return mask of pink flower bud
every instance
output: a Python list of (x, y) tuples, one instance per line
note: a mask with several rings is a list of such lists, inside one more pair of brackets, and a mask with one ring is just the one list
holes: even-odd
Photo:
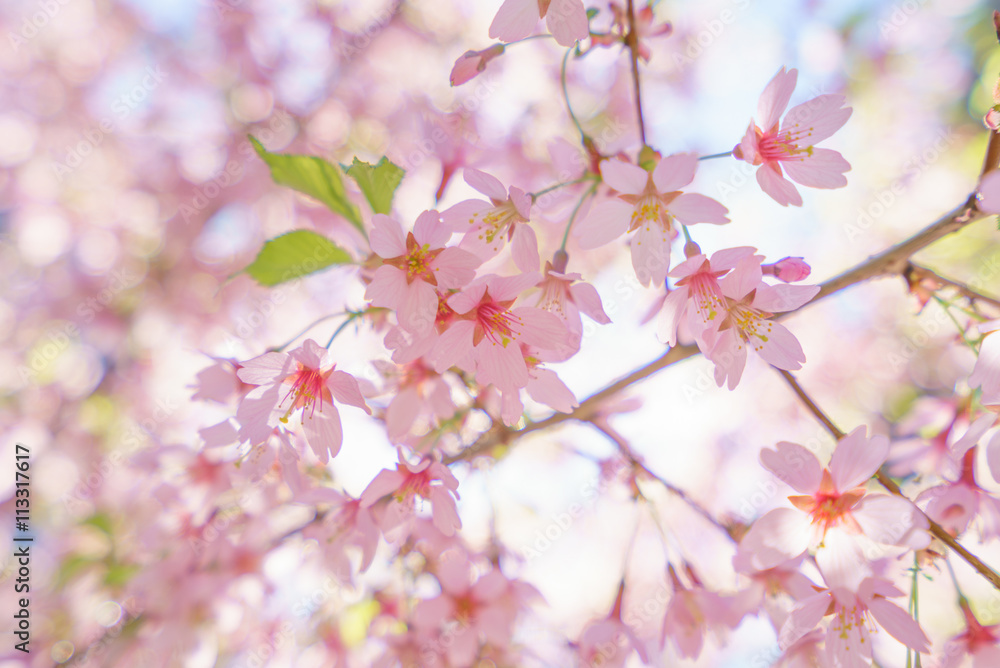
[(467, 51), (457, 59), (450, 76), (450, 82), (452, 86), (457, 86), (465, 83), (481, 73), (489, 62), (503, 53), (505, 48), (503, 44), (498, 43), (491, 47), (480, 51)]
[(800, 257), (788, 257), (769, 265), (763, 265), (762, 269), (765, 274), (773, 275), (779, 280), (787, 283), (801, 281), (808, 277), (811, 272), (810, 266)]

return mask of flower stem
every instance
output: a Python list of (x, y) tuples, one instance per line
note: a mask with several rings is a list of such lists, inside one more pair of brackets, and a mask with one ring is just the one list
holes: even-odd
[(596, 192), (597, 185), (596, 181), (584, 194), (579, 201), (572, 212), (566, 227), (560, 248), (559, 250), (565, 251), (566, 246), (571, 228), (580, 209), (585, 201)]
[(568, 59), (573, 50), (573, 46), (566, 51), (563, 59), (561, 69), (561, 86), (567, 109), (570, 117), (574, 125), (580, 134), (582, 139), (586, 137), (581, 125), (574, 112), (568, 95), (567, 78), (567, 67)]
[(635, 17), (634, 0), (627, 0), (628, 32), (625, 36), (624, 40), (630, 51), (630, 56), (635, 99), (640, 135), (643, 146), (647, 145), (645, 126), (643, 116), (638, 62), (639, 58), (639, 43)]
[(585, 176), (569, 181), (561, 182), (548, 187), (535, 193), (531, 193), (531, 197), (533, 202), (539, 197), (543, 195), (563, 187), (581, 183), (591, 179), (593, 177)]
[(726, 152), (709, 155), (699, 157), (698, 160), (700, 161), (719, 158), (728, 157), (732, 155), (732, 150)]
[(325, 348), (329, 349), (330, 346), (339, 334), (352, 322), (356, 319), (372, 311), (371, 307), (357, 311), (348, 311), (348, 318), (336, 329), (326, 345)]
[(290, 340), (279, 346), (268, 348), (266, 352), (280, 352), (301, 336), (320, 323), (333, 318), (345, 315), (348, 313), (335, 313), (333, 314), (329, 314), (318, 319), (313, 322), (290, 339)]

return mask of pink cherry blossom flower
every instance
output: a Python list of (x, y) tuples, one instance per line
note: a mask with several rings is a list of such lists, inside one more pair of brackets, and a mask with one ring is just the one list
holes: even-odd
[[(674, 28), (670, 22), (655, 23), (655, 16), (652, 6), (646, 5), (635, 11), (635, 31), (637, 40), (639, 57), (646, 63), (651, 59), (651, 52), (646, 42), (649, 38), (669, 36)], [(610, 2), (609, 6), (614, 17), (610, 31), (606, 33), (591, 33), (591, 49), (596, 46), (609, 47), (615, 44), (625, 44), (625, 37), (629, 31), (629, 24), (626, 9), (617, 2)]]
[(671, 241), (678, 233), (673, 221), (687, 225), (699, 223), (723, 224), (728, 222), (726, 206), (702, 194), (683, 193), (679, 189), (693, 182), (698, 160), (694, 154), (684, 153), (663, 157), (651, 173), (636, 165), (615, 159), (607, 160), (600, 164), (604, 183), (620, 193), (617, 197), (597, 204), (576, 227), (575, 233), (582, 249), (594, 249), (606, 244), (627, 232), (635, 232), (631, 245), (632, 264), (639, 282), (645, 286), (663, 283), (669, 269)]
[(668, 565), (668, 572), (673, 592), (664, 617), (661, 635), (661, 647), (665, 646), (666, 638), (671, 638), (681, 658), (697, 659), (703, 647), (705, 632), (711, 630), (720, 632), (727, 628), (735, 628), (740, 621), (733, 597), (726, 597), (706, 589), (689, 566), (685, 569), (693, 581), (693, 587), (686, 587), (677, 574), (673, 565)]
[(319, 488), (311, 494), (300, 497), (300, 501), (312, 500), (332, 505), (321, 521), (309, 524), (302, 532), (305, 537), (317, 540), (327, 565), (337, 578), (344, 582), (350, 582), (352, 575), (351, 563), (346, 550), (349, 545), (361, 550), (360, 572), (366, 572), (373, 562), (380, 537), (380, 533), (370, 509), (362, 506), (360, 499), (353, 499), (328, 488)]
[(421, 359), (401, 365), (392, 364), (377, 360), (373, 362), (387, 380), (385, 392), (393, 394), (384, 415), (388, 436), (391, 441), (397, 442), (408, 434), (417, 419), (421, 416), (428, 416), (439, 420), (453, 416), (456, 408), (450, 394), (451, 390), (444, 378)]
[[(718, 280), (733, 269), (741, 259), (754, 254), (755, 249), (751, 247), (739, 247), (719, 251), (713, 254), (710, 260), (700, 253), (689, 258), (669, 272), (669, 276), (677, 279), (675, 289), (668, 292), (659, 311), (658, 332), (661, 339), (671, 346), (676, 345), (678, 329), (683, 322), (688, 332), (697, 339), (705, 331), (714, 326), (716, 319), (725, 311), (726, 300)], [(702, 349), (710, 349), (706, 344)]]
[(740, 550), (752, 556), (752, 566), (758, 570), (771, 568), (808, 550), (816, 552), (816, 559), (826, 574), (840, 577), (842, 569), (852, 569), (859, 574), (866, 560), (864, 555), (879, 554), (884, 550), (878, 545), (894, 545), (921, 549), (930, 543), (927, 518), (909, 501), (900, 497), (882, 494), (869, 494), (862, 485), (873, 476), (889, 455), (889, 441), (883, 436), (868, 437), (862, 425), (839, 441), (828, 466), (823, 468), (814, 454), (802, 446), (787, 442), (778, 443), (775, 450), (765, 449), (760, 453), (762, 465), (802, 495), (788, 497), (794, 508), (778, 508), (770, 511), (756, 521), (741, 542)]
[[(525, 389), (531, 398), (560, 412), (569, 413), (579, 405), (575, 396), (555, 372), (542, 366), (544, 353), (529, 346), (522, 346), (522, 353), (528, 369), (528, 380)], [(520, 390), (502, 390), (501, 417), (506, 425), (513, 426), (523, 416), (524, 406), (520, 396)]]
[(577, 653), (583, 666), (607, 668), (622, 668), (634, 649), (644, 664), (648, 664), (651, 659), (645, 642), (637, 636), (631, 627), (622, 621), (622, 607), (625, 584), (623, 580), (619, 585), (615, 601), (611, 611), (604, 619), (590, 621), (582, 631), (577, 646)]
[(958, 668), (966, 657), (972, 657), (972, 668), (990, 668), (1000, 665), (1000, 625), (983, 626), (974, 615), (967, 601), (962, 597), (959, 603), (966, 622), (966, 630), (948, 641), (944, 647), (940, 668)]
[(845, 96), (825, 94), (792, 108), (779, 127), (779, 121), (790, 99), (797, 80), (797, 70), (781, 68), (762, 93), (758, 103), (756, 125), (752, 119), (742, 142), (733, 151), (734, 156), (753, 165), (760, 165), (756, 177), (763, 191), (783, 206), (802, 206), (802, 199), (794, 185), (785, 178), (782, 168), (792, 180), (804, 186), (827, 189), (847, 186), (847, 180), (843, 173), (850, 170), (850, 164), (837, 152), (830, 149), (815, 148), (816, 144), (831, 136), (844, 125), (853, 112), (851, 107), (843, 107)]
[(380, 524), (383, 532), (392, 530), (413, 516), (417, 496), (431, 502), (433, 523), (445, 536), (452, 536), (461, 525), (456, 506), (458, 482), (449, 469), (441, 463), (426, 457), (416, 464), (409, 464), (400, 448), (398, 452), (399, 463), (394, 471), (383, 469), (369, 484), (360, 497), (361, 508), (369, 508), (386, 496), (391, 496)]
[[(916, 499), (917, 503), (926, 503), (926, 514), (955, 536), (965, 531), (973, 519), (979, 517), (979, 529), (982, 540), (1000, 536), (1000, 501), (978, 484), (976, 477), (975, 466), (978, 442), (995, 420), (994, 416), (990, 414), (977, 419), (970, 427), (967, 433), (950, 447), (950, 457), (962, 463), (956, 480), (924, 490)], [(987, 446), (987, 462), (994, 478), (1000, 480), (1000, 431), (993, 434)], [(942, 474), (947, 481), (953, 473), (952, 467), (943, 467)]]
[(257, 386), (244, 397), (237, 410), (237, 420), (241, 423), (240, 437), (254, 445), (267, 439), (280, 424), (287, 424), (290, 413), (302, 409), (301, 421), (308, 443), (322, 463), (326, 463), (339, 452), (343, 438), (340, 415), (332, 399), (364, 409), (370, 416), (371, 410), (365, 402), (356, 379), (343, 371), (335, 370), (335, 365), (327, 366), (325, 360), (329, 352), (313, 340), (308, 338), (301, 347), (288, 353), (270, 352), (243, 363), (238, 375), (243, 382)]
[(812, 299), (819, 291), (819, 286), (785, 285), (769, 285), (763, 282), (759, 256), (752, 255), (741, 258), (733, 270), (718, 283), (724, 300), (719, 316), (713, 319), (713, 327), (703, 331), (702, 351), (715, 365), (715, 379), (720, 388), (727, 379), (730, 391), (736, 387), (745, 368), (748, 349), (753, 349), (767, 362), (780, 369), (791, 370), (799, 369), (806, 356), (794, 335), (781, 324), (769, 319), (774, 313), (795, 310)]
[(423, 213), (418, 217), (413, 230), (404, 237), (401, 226), (393, 218), (376, 213), (370, 239), (373, 251), (383, 259), (364, 295), (373, 305), (396, 310), (401, 328), (419, 334), (426, 334), (433, 326), (438, 308), (438, 295), (435, 288), (457, 288), (467, 284), (475, 277), (475, 268), (481, 263), (474, 255), (458, 248), (444, 247), (451, 235), (450, 230), (441, 224), (439, 212), (431, 210)]
[(457, 59), (450, 74), (450, 86), (458, 86), (467, 82), (472, 79), (484, 70), (490, 61), (503, 54), (505, 49), (504, 44), (497, 44), (479, 51), (468, 50)]
[(775, 277), (779, 280), (786, 283), (797, 282), (803, 280), (809, 276), (811, 272), (811, 267), (800, 257), (788, 257), (771, 264), (762, 265), (762, 270), (765, 275), (771, 275)]
[(566, 273), (555, 269), (551, 262), (546, 261), (544, 276), (538, 285), (540, 292), (536, 306), (553, 313), (564, 321), (571, 336), (572, 340), (567, 347), (572, 354), (578, 350), (583, 331), (581, 312), (600, 324), (607, 324), (611, 322), (604, 310), (600, 295), (592, 285), (583, 281), (582, 275), (575, 273)]
[(1000, 335), (995, 335), (1000, 328), (1000, 319), (980, 324), (979, 329), (984, 335), (976, 362), (968, 381), (971, 388), (981, 388), (982, 392), (981, 401), (984, 405), (991, 406), (1000, 405)]
[(201, 371), (196, 376), (197, 382), (192, 386), (196, 391), (192, 396), (193, 400), (213, 401), (224, 404), (233, 399), (241, 399), (254, 387), (243, 382), (237, 375), (242, 366), (237, 360), (224, 358), (212, 357), (215, 363)]
[(507, 599), (521, 591), (510, 583), (499, 569), (494, 568), (477, 578), (473, 577), (472, 565), (465, 551), (452, 550), (443, 555), (435, 573), (441, 586), (441, 594), (434, 598), (422, 601), (413, 609), (412, 624), (419, 630), (429, 632), (448, 629), (450, 642), (441, 644), (451, 666), (472, 666), (481, 641), (503, 648), (509, 644), (514, 622), (525, 601)]
[(920, 626), (907, 612), (887, 599), (904, 595), (890, 580), (877, 576), (864, 578), (856, 587), (841, 586), (831, 583), (832, 588), (817, 593), (794, 606), (780, 633), (779, 640), (782, 647), (789, 647), (819, 624), (825, 615), (833, 615), (826, 632), (826, 658), (832, 666), (870, 666), (872, 657), (872, 633), (877, 631), (876, 624), (905, 646), (922, 653), (929, 653), (929, 641)]
[(473, 253), (483, 261), (493, 258), (501, 251), (507, 239), (512, 243), (512, 256), (518, 268), (525, 272), (538, 270), (540, 263), (537, 238), (529, 223), (532, 196), (513, 185), (507, 190), (500, 181), (493, 176), (472, 168), (465, 168), (463, 176), (469, 185), (490, 198), (489, 202), (476, 199), (465, 200), (454, 205), (442, 213), (442, 221), (454, 231), (465, 235), (459, 246)]
[(476, 364), (476, 376), (481, 384), (494, 383), (502, 392), (515, 391), (527, 385), (530, 378), (521, 343), (546, 350), (555, 348), (566, 336), (566, 327), (560, 319), (547, 311), (533, 307), (513, 307), (515, 300), (523, 291), (537, 284), (539, 279), (538, 271), (509, 277), (485, 276), (449, 299), (447, 304), (460, 316), (441, 336), (429, 356), (438, 371), (442, 372), (471, 352)]
[(549, 31), (561, 46), (570, 47), (580, 40), (586, 39), (589, 33), (589, 21), (582, 0), (505, 0), (495, 17), (489, 29), (489, 37), (510, 43), (528, 37), (540, 18), (544, 18)]

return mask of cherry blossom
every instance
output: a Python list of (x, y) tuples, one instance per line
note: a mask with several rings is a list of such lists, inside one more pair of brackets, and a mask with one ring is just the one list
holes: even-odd
[(963, 596), (960, 600), (960, 605), (966, 625), (965, 631), (950, 639), (943, 648), (943, 656), (940, 663), (940, 668), (958, 668), (963, 662), (965, 658), (972, 657), (972, 668), (987, 668), (1000, 664), (1000, 625), (985, 626), (980, 623), (971, 609), (967, 600)]
[(784, 172), (794, 181), (805, 186), (817, 188), (837, 188), (846, 186), (847, 180), (843, 173), (850, 170), (850, 164), (835, 150), (814, 147), (820, 142), (830, 137), (846, 123), (853, 110), (849, 107), (844, 108), (845, 96), (825, 94), (792, 108), (778, 125), (795, 88), (798, 72), (794, 69), (787, 71), (782, 67), (765, 89), (758, 103), (756, 123), (752, 120), (742, 141), (733, 151), (734, 156), (751, 164), (760, 166), (756, 173), (758, 183), (763, 191), (783, 206), (802, 206), (802, 198), (793, 184), (785, 178)]
[(288, 353), (270, 352), (245, 362), (237, 374), (243, 382), (257, 386), (243, 398), (237, 411), (237, 418), (241, 425), (240, 438), (254, 444), (264, 442), (278, 426), (287, 424), (291, 413), (301, 409), (301, 423), (309, 444), (321, 462), (326, 463), (339, 452), (343, 438), (340, 415), (332, 399), (361, 408), (370, 415), (372, 410), (366, 404), (354, 377), (327, 364), (328, 351), (309, 338), (298, 348)]
[(482, 72), (491, 61), (504, 53), (505, 48), (504, 44), (497, 44), (479, 51), (468, 50), (456, 60), (450, 76), (450, 82), (452, 86), (458, 86), (467, 82)]
[(516, 264), (521, 271), (537, 271), (540, 264), (537, 239), (529, 223), (532, 200), (530, 195), (515, 186), (506, 189), (500, 181), (493, 176), (472, 168), (466, 168), (463, 176), (469, 185), (490, 198), (489, 202), (473, 199), (463, 201), (442, 212), (442, 221), (453, 230), (464, 234), (460, 247), (473, 253), (484, 261), (491, 259), (503, 249), (506, 239), (512, 242), (512, 254)]
[(408, 463), (401, 448), (398, 452), (399, 462), (395, 471), (383, 469), (369, 484), (360, 497), (360, 508), (369, 508), (385, 497), (391, 496), (380, 523), (382, 531), (390, 531), (413, 516), (417, 496), (431, 502), (433, 523), (445, 536), (452, 536), (461, 526), (456, 505), (458, 482), (450, 470), (439, 462), (425, 457), (416, 464)]
[(373, 251), (382, 258), (383, 264), (376, 270), (364, 296), (375, 306), (394, 309), (403, 328), (418, 334), (426, 334), (433, 325), (439, 308), (436, 288), (446, 289), (462, 287), (473, 279), (479, 260), (471, 254), (458, 248), (445, 248), (452, 233), (442, 225), (437, 211), (426, 211), (418, 217), (413, 230), (404, 237), (400, 224), (388, 216), (376, 214), (370, 240)]
[(888, 456), (890, 442), (883, 436), (868, 437), (864, 426), (857, 428), (839, 441), (828, 466), (824, 468), (814, 454), (802, 446), (787, 442), (778, 443), (775, 450), (765, 449), (760, 452), (762, 465), (801, 494), (788, 497), (794, 508), (778, 508), (770, 511), (756, 521), (741, 543), (741, 551), (752, 555), (751, 564), (757, 570), (772, 568), (809, 550), (815, 552), (817, 561), (828, 575), (841, 577), (848, 571), (856, 576), (862, 573), (868, 555), (880, 555), (884, 550), (877, 544), (905, 546), (920, 549), (929, 543), (927, 520), (910, 501), (896, 496), (868, 493), (862, 485), (872, 477)]
[(688, 225), (700, 223), (728, 224), (727, 209), (715, 200), (697, 193), (684, 193), (679, 190), (693, 181), (698, 162), (695, 154), (681, 153), (662, 158), (651, 172), (631, 163), (614, 159), (601, 162), (601, 173), (605, 183), (619, 193), (616, 197), (597, 204), (577, 226), (574, 232), (582, 249), (593, 249), (604, 245), (627, 232), (634, 232), (631, 244), (632, 263), (639, 281), (644, 286), (663, 283), (669, 268), (671, 240), (679, 233), (673, 222)]
[(1000, 405), (1000, 336), (992, 336), (1000, 327), (1000, 319), (980, 325), (980, 330), (984, 336), (974, 368), (968, 380), (970, 387), (983, 389), (981, 400), (984, 405), (993, 406)]

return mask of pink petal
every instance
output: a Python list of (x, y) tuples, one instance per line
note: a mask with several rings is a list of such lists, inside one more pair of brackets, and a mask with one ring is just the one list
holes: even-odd
[(254, 385), (263, 385), (277, 382), (290, 375), (294, 360), (287, 353), (269, 352), (242, 363), (242, 368), (237, 370), (236, 374), (243, 383)]
[(537, 239), (534, 231), (528, 224), (515, 224), (511, 252), (516, 266), (523, 272), (537, 271), (540, 266), (540, 260)]
[(990, 471), (995, 481), (1000, 482), (1000, 432), (996, 432), (991, 438), (987, 446), (987, 460)]
[(749, 255), (739, 261), (733, 271), (721, 279), (719, 284), (723, 294), (733, 299), (740, 300), (754, 290), (763, 288), (762, 281), (762, 272), (759, 256)]
[(752, 339), (751, 343), (757, 345), (756, 350), (760, 357), (770, 364), (780, 369), (789, 370), (796, 370), (801, 368), (801, 364), (806, 360), (805, 354), (796, 338), (789, 330), (779, 323), (768, 320), (766, 334), (757, 339)]
[(533, 202), (531, 195), (516, 187), (512, 186), (509, 190), (509, 199), (514, 205), (519, 215), (525, 220), (530, 220), (530, 210)]
[(442, 222), (440, 213), (435, 210), (429, 210), (421, 213), (415, 222), (413, 232), (415, 240), (421, 245), (427, 245), (432, 249), (442, 248), (450, 240), (452, 233), (451, 229)]
[(251, 446), (267, 441), (277, 423), (277, 419), (272, 419), (272, 414), (281, 398), (279, 395), (280, 385), (262, 385), (251, 390), (241, 401), (237, 411), (236, 417), (241, 426), (239, 432), (241, 440), (248, 440)]
[(799, 602), (793, 607), (780, 631), (779, 638), (779, 646), (785, 650), (818, 625), (824, 616), (831, 602), (831, 596), (829, 592), (819, 592)]
[(760, 454), (760, 458), (762, 465), (778, 478), (802, 494), (811, 495), (818, 490), (822, 474), (822, 468), (815, 455), (801, 445), (788, 442), (778, 442), (775, 450), (763, 449)]
[(808, 516), (801, 512), (790, 508), (778, 508), (770, 511), (755, 521), (750, 530), (741, 543), (741, 549), (745, 541), (754, 557), (754, 564), (760, 571), (770, 568), (801, 555), (808, 547), (812, 533), (812, 528)]
[(988, 413), (981, 416), (974, 421), (967, 430), (964, 435), (951, 445), (949, 449), (952, 455), (956, 460), (960, 460), (970, 448), (976, 445), (982, 437), (993, 425), (996, 421), (996, 415)]
[(426, 335), (434, 325), (438, 310), (438, 294), (430, 284), (420, 280), (416, 280), (407, 288), (407, 295), (398, 309), (399, 325), (419, 336)]
[(459, 248), (450, 247), (442, 250), (435, 260), (432, 266), (438, 286), (445, 289), (458, 289), (466, 286), (474, 280), (477, 267), (481, 264), (481, 260), (475, 255)]
[(731, 391), (737, 386), (745, 368), (747, 355), (746, 347), (732, 329), (721, 333), (712, 350), (706, 355), (715, 365), (715, 378), (717, 385), (721, 387), (725, 382)]
[(324, 362), (328, 354), (327, 349), (319, 345), (314, 339), (306, 339), (300, 347), (292, 350), (289, 354), (304, 366), (311, 369), (319, 369), (324, 366)]
[(846, 492), (871, 478), (888, 457), (889, 449), (889, 441), (885, 437), (876, 435), (868, 439), (866, 426), (859, 426), (839, 441), (829, 464), (829, 468), (836, 489), (841, 492)]
[(450, 228), (455, 232), (466, 234), (476, 223), (480, 222), (474, 214), (479, 214), (488, 209), (492, 208), (490, 203), (483, 200), (475, 199), (470, 199), (458, 203), (440, 213), (443, 224)]
[(465, 314), (478, 305), (488, 287), (486, 280), (480, 280), (470, 285), (464, 290), (449, 297), (447, 302), (449, 307), (460, 314)]
[[(828, 585), (840, 596), (842, 590), (856, 591), (862, 581), (872, 574), (870, 560), (863, 550), (862, 546), (871, 549), (873, 545), (855, 535), (846, 533), (840, 526), (834, 526), (826, 531), (822, 538), (822, 543), (817, 547), (815, 557), (817, 565)], [(814, 536), (812, 542), (816, 544), (821, 536)]]
[(524, 411), (524, 406), (520, 396), (520, 390), (515, 391), (507, 391), (501, 393), (501, 417), (505, 425), (512, 427), (516, 425), (523, 415)]
[(405, 255), (406, 251), (406, 237), (399, 223), (389, 216), (382, 214), (375, 214), (372, 219), (373, 223), (373, 228), (369, 236), (369, 240), (372, 250), (378, 255), (383, 258), (389, 259)]
[(876, 621), (893, 637), (903, 644), (919, 652), (925, 653), (929, 651), (929, 641), (917, 622), (900, 607), (882, 598), (877, 597), (868, 602), (868, 606)]
[(677, 332), (680, 320), (688, 301), (689, 292), (686, 285), (667, 293), (660, 310), (657, 328), (657, 337), (671, 347), (677, 344)]
[(988, 213), (1000, 213), (1000, 170), (993, 170), (985, 175), (982, 179), (979, 185), (979, 208)]
[(830, 666), (837, 668), (872, 668), (872, 654), (871, 639), (866, 627), (862, 624), (853, 624), (843, 628), (838, 624), (828, 624), (826, 639), (826, 653)]
[(730, 222), (726, 215), (729, 211), (725, 206), (713, 199), (703, 195), (694, 193), (686, 193), (680, 195), (670, 203), (669, 210), (681, 223), (687, 225), (699, 223), (725, 224)]
[(579, 405), (573, 393), (558, 376), (554, 370), (540, 368), (534, 370), (533, 377), (529, 381), (526, 388), (529, 394), (533, 399), (550, 407), (559, 412), (568, 413)]
[(550, 32), (554, 36), (557, 43), (565, 47), (570, 47), (580, 40), (586, 39), (589, 35), (589, 21), (582, 0), (552, 0), (545, 17), (547, 26)]
[(442, 373), (457, 363), (473, 349), (473, 332), (475, 328), (475, 323), (465, 320), (453, 324), (442, 334), (427, 356), (432, 363), (436, 372)]
[(505, 42), (512, 42), (528, 36), (534, 28), (540, 18), (536, 0), (505, 0), (491, 24), (488, 33), (491, 38), (499, 39)]
[(511, 314), (518, 318), (521, 324), (519, 341), (543, 349), (554, 349), (566, 336), (566, 327), (564, 322), (557, 316), (547, 311), (533, 307), (519, 307), (511, 310)]
[(801, 158), (782, 161), (783, 167), (789, 178), (802, 185), (815, 188), (830, 189), (843, 187), (847, 185), (847, 178), (842, 174), (851, 169), (850, 164), (836, 151), (830, 149), (814, 148), (812, 155)]
[(334, 405), (328, 405), (319, 410), (304, 409), (302, 423), (306, 436), (307, 441), (321, 463), (325, 464), (339, 453), (343, 439), (343, 433), (339, 413)]
[(397, 442), (406, 436), (419, 414), (420, 410), (420, 403), (419, 396), (415, 388), (406, 388), (394, 396), (386, 409), (385, 420), (389, 439), (393, 442)]
[(608, 186), (621, 193), (633, 195), (639, 195), (644, 191), (650, 174), (642, 167), (617, 159), (609, 159), (602, 162), (600, 166), (602, 179)]
[(397, 310), (401, 304), (405, 302), (409, 289), (405, 273), (393, 265), (383, 265), (374, 272), (372, 279), (365, 292), (365, 298), (372, 302), (372, 306)]
[(631, 242), (631, 253), (632, 263), (639, 283), (646, 287), (652, 282), (656, 287), (664, 284), (669, 267), (671, 246), (669, 237), (660, 225), (648, 223), (635, 231)]
[(456, 502), (446, 489), (435, 485), (430, 491), (430, 498), (432, 505), (432, 516), (433, 524), (446, 536), (453, 536), (462, 526), (457, 510)]
[(757, 135), (757, 127), (751, 119), (749, 126), (740, 143), (734, 150), (734, 155), (750, 164), (759, 164), (760, 157), (759, 142)]
[(697, 154), (692, 153), (679, 153), (662, 158), (652, 173), (653, 182), (659, 193), (667, 193), (679, 190), (693, 181), (698, 164)]
[(502, 201), (508, 199), (507, 189), (503, 185), (496, 177), (474, 168), (466, 167), (464, 171), (464, 179), (469, 185), (481, 193), (494, 200), (498, 200)]
[(372, 411), (367, 405), (360, 390), (357, 379), (344, 371), (334, 370), (327, 379), (327, 384), (334, 398), (339, 402), (360, 408), (370, 415)]
[(526, 386), (529, 379), (528, 373), (520, 347), (516, 342), (510, 342), (507, 346), (492, 342), (488, 339), (483, 339), (475, 349), (477, 354), (477, 378), (483, 383), (491, 383), (504, 392), (509, 391), (514, 391)]
[(591, 250), (603, 246), (625, 233), (628, 228), (630, 220), (634, 207), (618, 198), (602, 202), (596, 206), (581, 220), (575, 225), (574, 234), (582, 250)]
[(780, 172), (780, 167), (771, 163), (765, 163), (757, 170), (756, 178), (762, 190), (779, 204), (783, 206), (793, 205), (802, 206), (802, 198), (792, 183), (783, 177)]
[(797, 79), (797, 69), (786, 71), (783, 66), (765, 88), (758, 102), (757, 117), (758, 125), (766, 132), (776, 125), (788, 104), (795, 87)]
[(860, 503), (851, 513), (867, 537), (876, 542), (888, 545), (900, 545), (922, 550), (930, 544), (930, 537), (927, 531), (929, 525), (925, 516), (908, 499), (882, 494), (869, 494), (864, 497)]
[(488, 281), (490, 295), (497, 301), (506, 301), (515, 299), (523, 292), (537, 285), (541, 279), (541, 274), (536, 270), (534, 270), (512, 276), (500, 277), (493, 277)]
[(774, 313), (779, 312), (793, 311), (810, 302), (820, 290), (820, 285), (783, 285), (761, 285), (757, 290), (752, 305), (755, 308)]
[(797, 143), (803, 147), (815, 145), (830, 137), (845, 124), (852, 114), (851, 107), (843, 107), (846, 99), (843, 95), (833, 94), (824, 94), (798, 105), (788, 111), (781, 126), (781, 133), (791, 132), (798, 139)]
[(588, 283), (578, 282), (570, 287), (570, 294), (573, 301), (583, 313), (599, 324), (609, 324), (611, 321), (603, 309), (603, 305), (599, 294), (594, 286)]
[(968, 383), (971, 388), (982, 387), (982, 404), (989, 406), (1000, 404), (1000, 333), (996, 334), (991, 333), (986, 336), (981, 345), (979, 356), (969, 377)]
[(362, 508), (368, 508), (384, 497), (394, 492), (399, 489), (405, 480), (403, 474), (398, 471), (383, 469), (376, 476), (368, 485), (360, 497), (360, 504)]

